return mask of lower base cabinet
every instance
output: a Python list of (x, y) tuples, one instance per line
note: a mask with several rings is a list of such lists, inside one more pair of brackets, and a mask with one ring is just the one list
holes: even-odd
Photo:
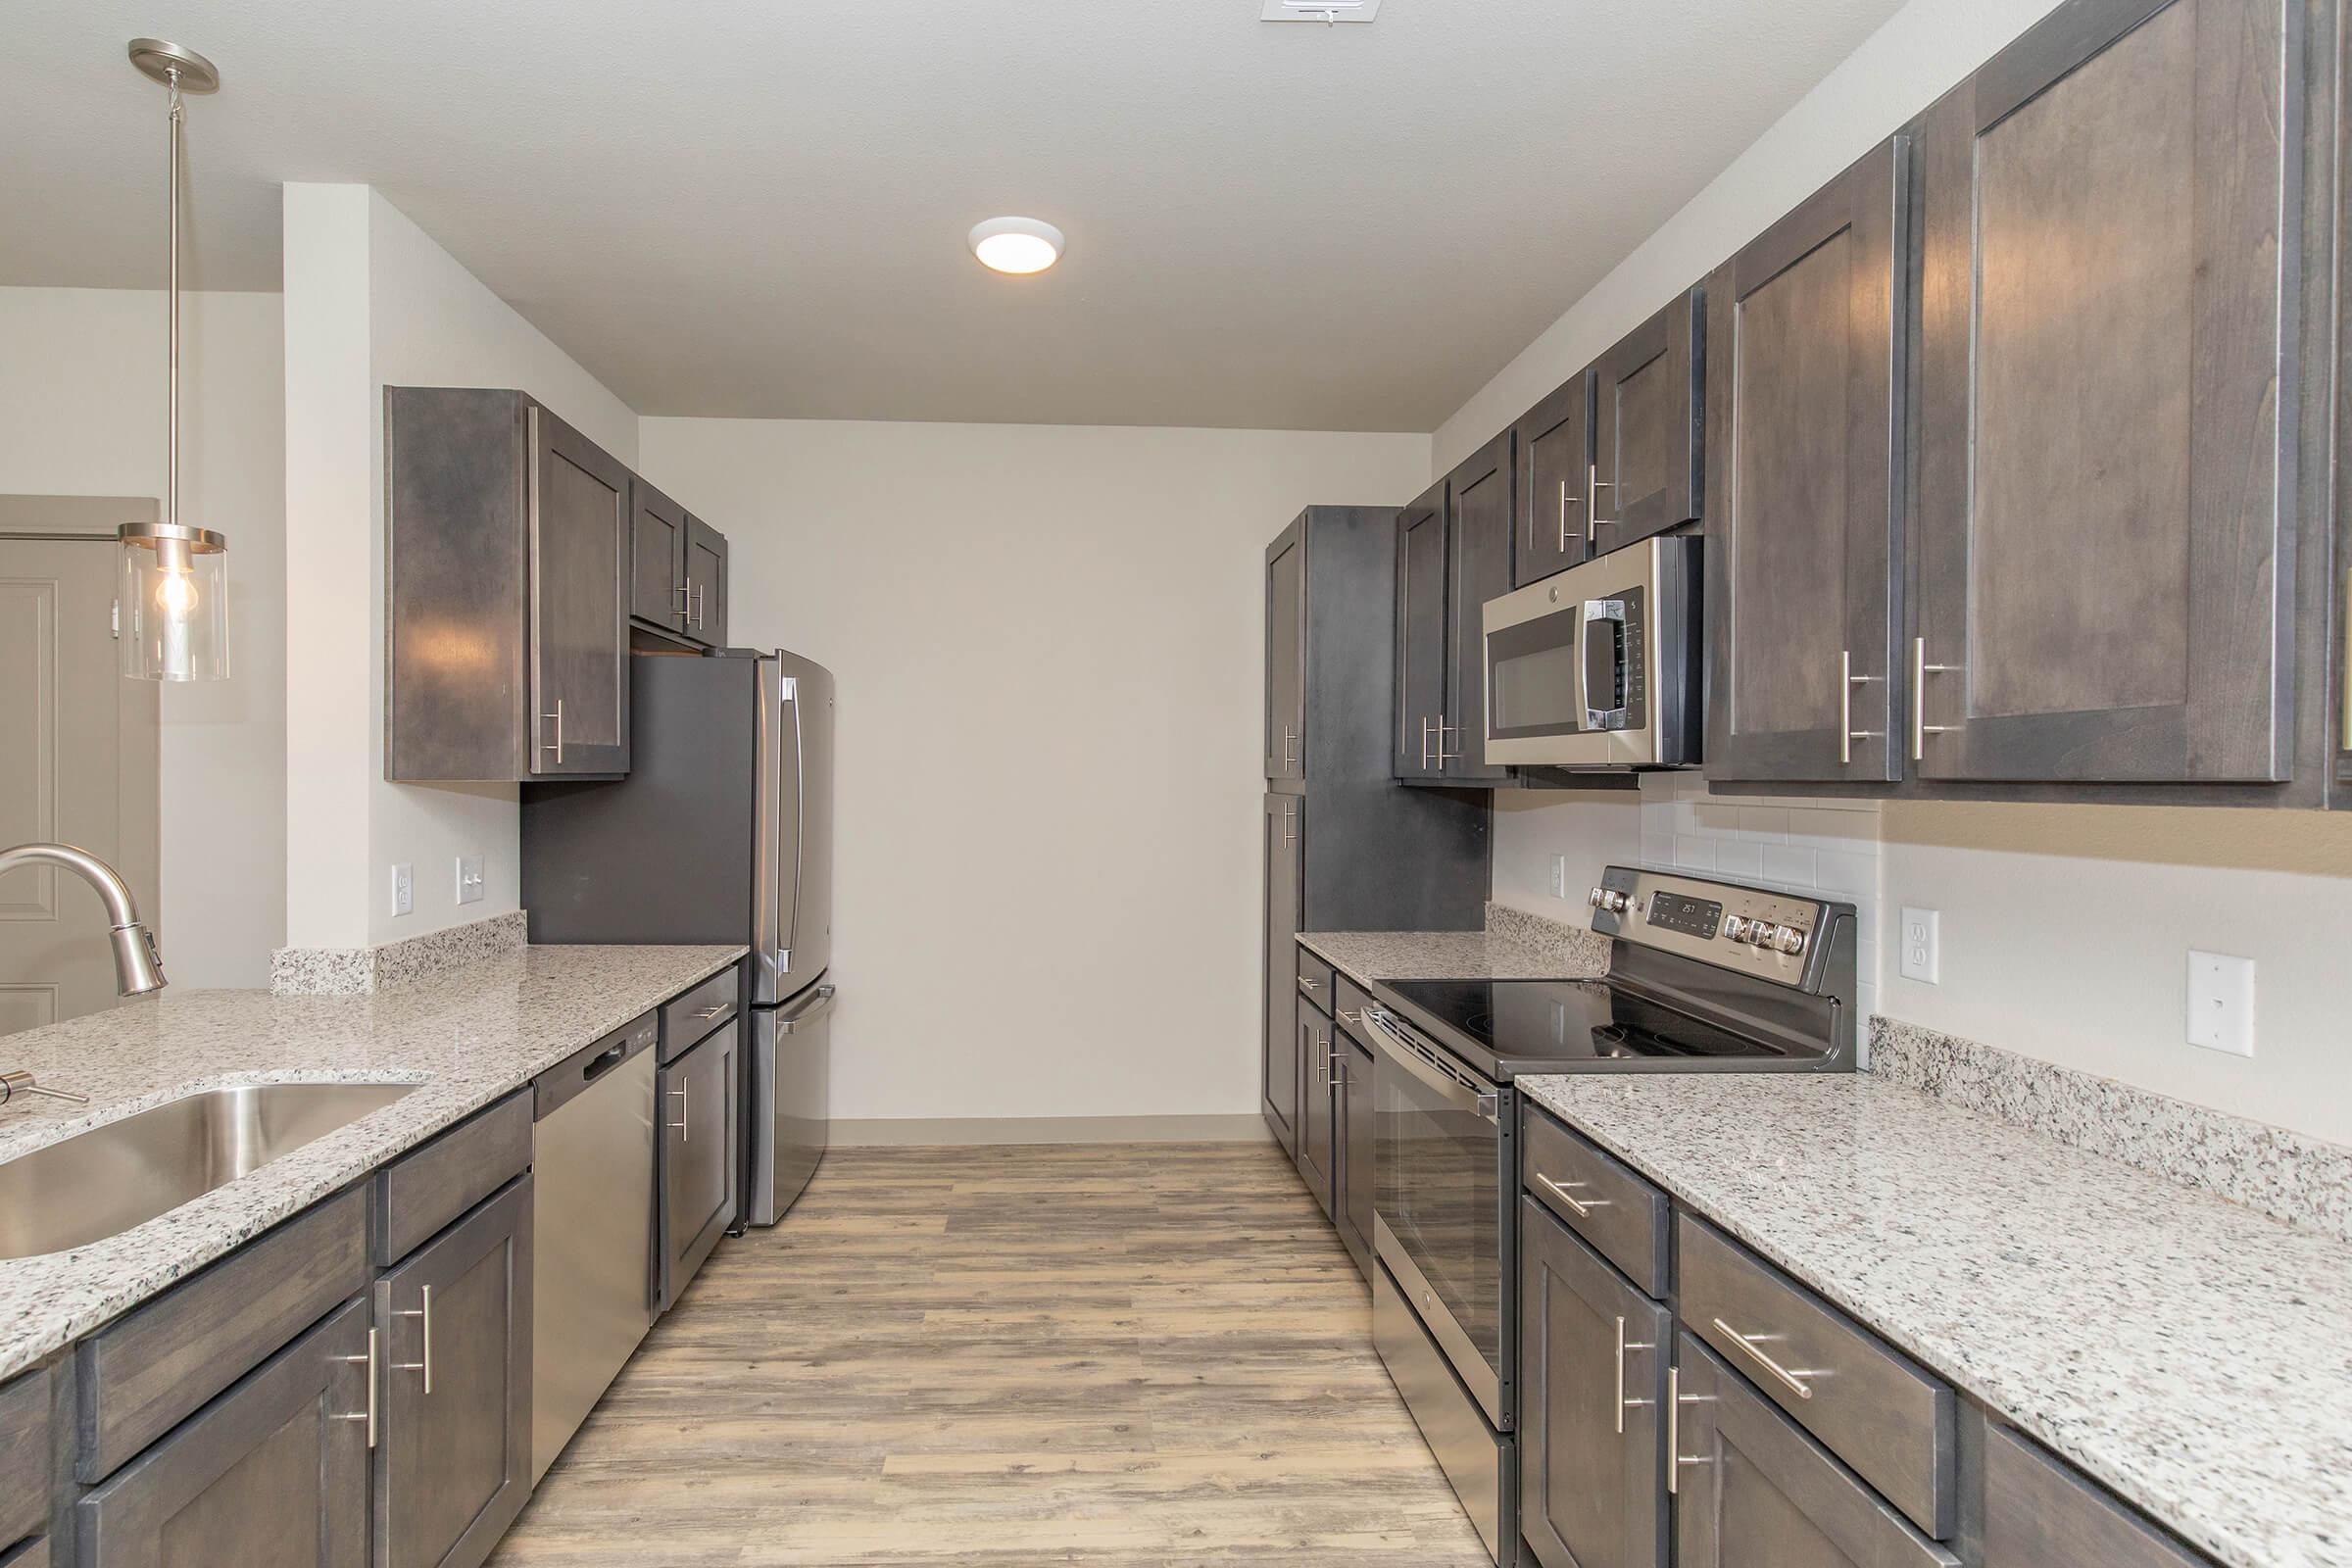
[(1328, 1217), (1334, 1217), (1335, 1127), (1332, 1063), (1334, 1056), (1333, 1024), (1318, 1008), (1301, 1003), (1298, 1010), (1298, 1048), (1302, 1063), (1302, 1085), (1296, 1162)]
[(1679, 1568), (1959, 1568), (1960, 1559), (1922, 1536), (1805, 1433), (1713, 1355), (1695, 1336), (1686, 1332), (1679, 1336), (1675, 1382), (1675, 1534)]
[(740, 1064), (737, 1022), (731, 1021), (659, 1069), (659, 1103), (662, 1124), (661, 1147), (661, 1298), (664, 1308), (674, 1303), (736, 1216), (738, 1187), (737, 1168)]
[(1635, 1290), (1609, 1264), (1531, 1199), (1521, 1199), (1519, 1442), (1522, 1535), (1544, 1568), (1663, 1568), (1668, 1558), (1662, 1412), (1667, 1392), (1671, 1320), (1666, 1308)]
[(377, 1281), (372, 1294), (383, 1383), (374, 1472), (376, 1568), (473, 1568), (483, 1561), (525, 1503), (530, 1492), (532, 1177), (526, 1173)]
[(161, 1564), (235, 1564), (242, 1568), (369, 1568), (368, 1499), (369, 1443), (377, 1425), (368, 1406), (369, 1332), (366, 1300), (354, 1299), (283, 1348), (75, 1503), (82, 1568), (152, 1568)]
[(1339, 1149), (1335, 1221), (1343, 1241), (1368, 1282), (1372, 1265), (1375, 1105), (1373, 1088), (1374, 1055), (1344, 1029), (1334, 1038), (1343, 1079), (1338, 1092)]

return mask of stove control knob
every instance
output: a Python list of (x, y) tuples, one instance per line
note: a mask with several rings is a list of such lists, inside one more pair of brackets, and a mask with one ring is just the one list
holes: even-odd
[(1722, 935), (1725, 940), (1733, 942), (1744, 942), (1748, 940), (1748, 932), (1754, 923), (1745, 917), (1732, 915), (1723, 920)]
[(1605, 912), (1616, 914), (1624, 914), (1630, 908), (1632, 901), (1629, 895), (1621, 891), (1608, 889), (1598, 890), (1599, 896), (1596, 906)]
[(1596, 886), (1591, 889), (1589, 897), (1589, 904), (1596, 909), (1602, 906), (1606, 891), (1602, 887)]
[(1759, 919), (1750, 921), (1744, 940), (1751, 946), (1761, 949), (1771, 948), (1776, 942), (1781, 928), (1772, 922)]
[(1785, 926), (1779, 930), (1774, 944), (1778, 952), (1785, 955), (1794, 956), (1802, 953), (1806, 947), (1807, 937), (1805, 932), (1792, 926)]

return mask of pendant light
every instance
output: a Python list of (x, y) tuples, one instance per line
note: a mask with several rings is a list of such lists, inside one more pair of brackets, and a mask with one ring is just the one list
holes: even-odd
[(179, 272), (183, 93), (208, 94), (219, 88), (219, 72), (205, 57), (166, 41), (143, 38), (130, 41), (128, 56), (138, 71), (167, 87), (170, 157), (168, 176), (170, 248), (167, 272), (169, 350), (167, 482), (163, 521), (121, 524), (119, 528), (119, 642), (122, 675), (172, 682), (226, 678), (228, 670), (226, 580), (226, 541), (222, 533), (182, 523), (179, 514)]

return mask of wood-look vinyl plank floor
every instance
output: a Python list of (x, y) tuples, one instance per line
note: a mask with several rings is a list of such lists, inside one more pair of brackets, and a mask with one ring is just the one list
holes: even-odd
[(1267, 1145), (849, 1150), (833, 1152), (784, 1225), (724, 1244), (608, 1393), (491, 1560), (491, 1568), (1014, 1568), (1069, 1563), (1115, 1568), (1489, 1568), (1489, 1559), (1373, 1352), (1364, 1286), (1285, 1157)]

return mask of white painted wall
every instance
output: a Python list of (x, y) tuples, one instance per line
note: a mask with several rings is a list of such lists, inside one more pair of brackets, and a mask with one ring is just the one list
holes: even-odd
[[(1498, 795), (1495, 842), (1495, 897), (1516, 906), (1581, 920), (1585, 906), (1548, 898), (1550, 857), (1569, 856), (1574, 896), (1611, 859), (1832, 891), (1864, 908), (1866, 1003), (1890, 1015), (2322, 1137), (2352, 1144), (2352, 1052), (2347, 1052), (2339, 932), (2352, 902), (2352, 817), (2213, 808), (1721, 800), (1681, 779), (1650, 781), (1639, 805)], [(1432, 471), (1444, 470), (2049, 10), (2049, 0), (1915, 0), (1444, 424), (1436, 439)], [(2257, 959), (2257, 1055), (2248, 1061), (2185, 1044), (2186, 951), (2193, 946)], [(1901, 907), (1936, 907), (1941, 914), (1940, 983), (1906, 981), (1893, 971)]]
[[(161, 906), (157, 916), (174, 988), (262, 985), (284, 929), (284, 548), (285, 532), (281, 312), (274, 293), (201, 293), (183, 296), (182, 518), (225, 532), (230, 541), (231, 674), (227, 682), (163, 686), (161, 708)], [(0, 287), (0, 493), (163, 496), (165, 486), (165, 300), (161, 291)]]
[[(287, 488), (306, 523), (288, 559), (301, 659), (289, 681), (288, 708), (298, 741), (288, 754), (288, 930), (292, 946), (353, 947), (392, 941), (516, 908), (519, 877), (514, 787), (395, 785), (382, 780), (383, 599), (381, 387), (391, 384), (525, 389), (626, 464), (637, 462), (637, 416), (373, 190), (356, 185), (287, 185), (285, 196)], [(454, 859), (473, 852), (485, 856), (485, 899), (472, 906), (455, 904)], [(414, 866), (414, 913), (391, 915), (389, 867), (397, 861)]]
[(833, 1114), (845, 1118), (1251, 1114), (1256, 1102), (1263, 545), (1306, 503), (1396, 503), (1417, 491), (1428, 468), (1428, 437), (1136, 428), (646, 419), (641, 436), (647, 476), (730, 535), (732, 641), (792, 648), (826, 662), (840, 681)]

